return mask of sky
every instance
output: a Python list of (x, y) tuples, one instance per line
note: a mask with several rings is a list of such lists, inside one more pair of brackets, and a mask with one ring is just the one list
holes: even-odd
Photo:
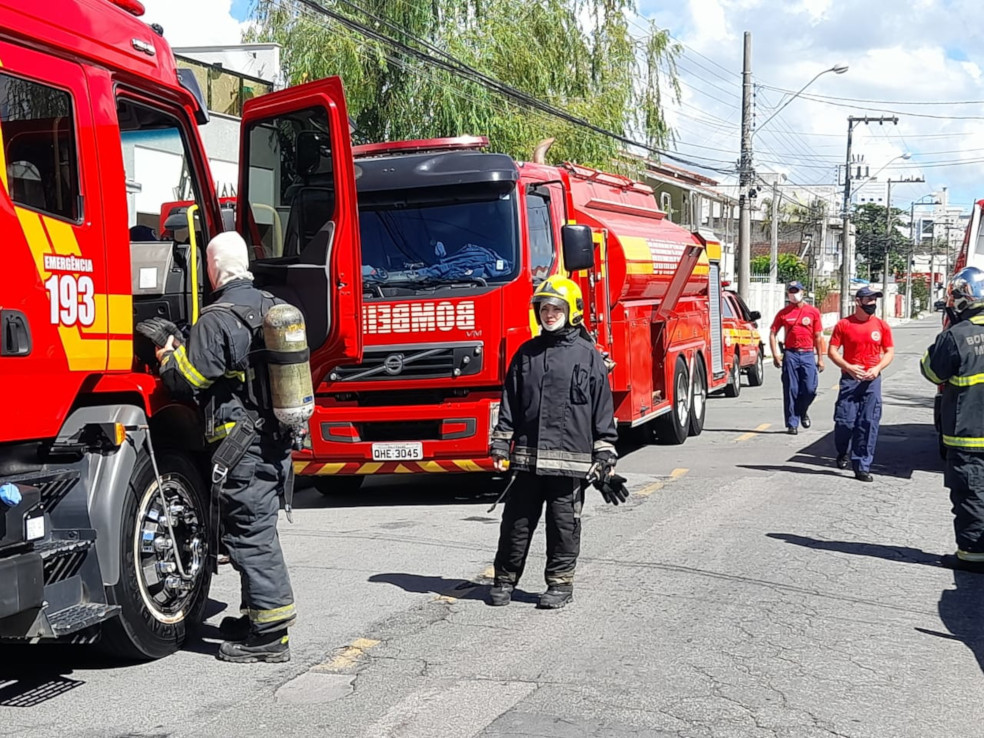
[[(855, 127), (852, 153), (861, 158), (879, 181), (922, 177), (926, 183), (892, 184), (892, 205), (908, 210), (909, 202), (947, 186), (949, 203), (967, 207), (984, 193), (984, 25), (976, 21), (980, 0), (668, 0), (639, 0), (639, 17), (652, 19), (681, 45), (677, 65), (682, 87), (681, 101), (666, 110), (677, 139), (667, 150), (705, 167), (705, 173), (725, 183), (733, 177), (740, 141), (742, 47), (744, 31), (751, 32), (756, 122), (761, 123), (817, 74), (838, 64), (850, 66), (845, 74), (824, 73), (755, 134), (753, 146), (756, 171), (761, 174), (783, 173), (790, 191), (813, 185), (833, 185), (846, 154), (848, 116), (897, 116), (899, 124), (860, 124)], [(252, 0), (145, 0), (148, 22), (160, 22), (172, 46), (238, 43)], [(871, 181), (861, 192), (885, 188)]]

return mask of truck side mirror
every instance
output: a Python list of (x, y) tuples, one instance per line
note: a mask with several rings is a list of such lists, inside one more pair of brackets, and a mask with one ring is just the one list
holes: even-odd
[(563, 225), (562, 230), (562, 244), (565, 269), (572, 272), (588, 269), (594, 267), (594, 245), (591, 227), (582, 225)]
[(753, 322), (761, 319), (761, 313), (758, 311), (750, 311), (749, 316), (749, 320)]

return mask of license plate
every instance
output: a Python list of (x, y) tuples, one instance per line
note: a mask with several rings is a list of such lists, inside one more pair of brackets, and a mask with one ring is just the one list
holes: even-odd
[(422, 460), (423, 456), (422, 443), (374, 443), (372, 446), (372, 457), (374, 461), (393, 461)]

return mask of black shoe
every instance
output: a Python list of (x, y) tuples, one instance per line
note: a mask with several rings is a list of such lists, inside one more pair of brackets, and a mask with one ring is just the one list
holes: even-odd
[(968, 561), (959, 557), (958, 555), (948, 554), (940, 557), (939, 563), (941, 567), (957, 570), (979, 573), (984, 573), (984, 562), (974, 561)]
[(797, 435), (798, 433), (798, 428), (790, 426), (786, 428), (786, 433), (790, 435)]
[(546, 591), (540, 597), (537, 607), (541, 609), (561, 609), (572, 601), (573, 584), (551, 584)]
[(492, 606), (504, 606), (510, 604), (513, 591), (514, 591), (514, 585), (510, 583), (496, 583), (491, 589), (489, 595), (488, 604)]
[(873, 482), (873, 476), (868, 472), (859, 470), (855, 472), (855, 477), (858, 481), (867, 482)]
[(847, 454), (837, 455), (836, 464), (839, 469), (847, 469), (849, 465), (849, 457)]
[(279, 663), (290, 661), (289, 638), (286, 630), (282, 630), (275, 633), (260, 635), (251, 635), (244, 641), (226, 641), (221, 644), (217, 656), (219, 660), (234, 663), (254, 663), (258, 662)]
[(250, 629), (250, 623), (247, 615), (243, 615), (237, 618), (230, 616), (224, 617), (219, 626), (220, 633), (226, 640), (233, 641), (245, 641), (249, 635)]
[(811, 427), (811, 421), (808, 414), (804, 413), (801, 417), (801, 423), (803, 427), (807, 429)]

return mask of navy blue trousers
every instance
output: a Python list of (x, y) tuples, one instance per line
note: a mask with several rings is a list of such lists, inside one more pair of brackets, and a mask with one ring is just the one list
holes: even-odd
[(819, 378), (815, 355), (813, 351), (800, 353), (789, 350), (783, 353), (781, 380), (782, 378), (784, 413), (786, 427), (797, 428), (816, 396)]
[(881, 376), (871, 381), (861, 381), (842, 373), (840, 383), (839, 394), (836, 402), (834, 416), (835, 429), (834, 436), (837, 455), (846, 455), (850, 449), (852, 465), (855, 471), (869, 472), (873, 459), (882, 411)]

